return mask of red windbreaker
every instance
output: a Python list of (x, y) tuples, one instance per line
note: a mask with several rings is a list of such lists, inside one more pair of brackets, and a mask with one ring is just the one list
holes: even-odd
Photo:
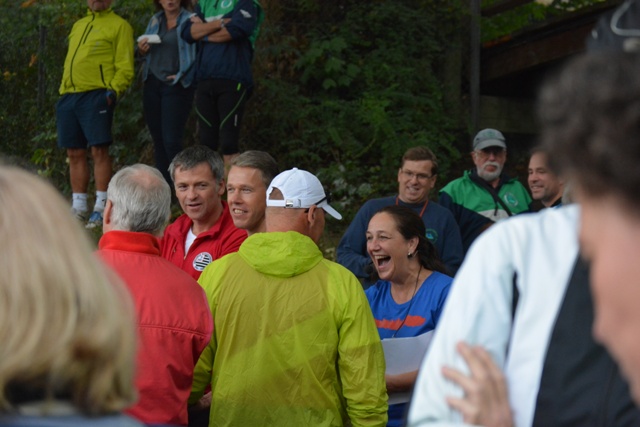
[(158, 239), (150, 234), (120, 231), (110, 231), (100, 239), (98, 255), (120, 276), (130, 290), (135, 306), (138, 324), (139, 344), (137, 359), (136, 387), (139, 393), (139, 401), (125, 412), (146, 423), (184, 425), (188, 424), (187, 403), (191, 389), (194, 367), (201, 353), (211, 339), (213, 328), (213, 321), (205, 295), (200, 285), (187, 274), (161, 257)]

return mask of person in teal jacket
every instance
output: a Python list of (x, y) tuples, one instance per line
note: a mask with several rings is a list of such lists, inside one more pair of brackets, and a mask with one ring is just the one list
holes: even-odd
[(483, 231), (499, 220), (527, 211), (532, 199), (526, 189), (517, 179), (508, 177), (503, 171), (507, 156), (507, 148), (505, 138), (500, 131), (488, 128), (481, 131), (476, 135), (473, 141), (473, 150), (470, 154), (476, 167), (464, 172), (463, 176), (448, 183), (439, 194), (439, 203), (451, 210), (458, 224), (462, 238), (465, 254), (473, 242)]
[(59, 91), (61, 95), (56, 107), (58, 146), (66, 149), (69, 162), (72, 197), (72, 213), (81, 220), (85, 220), (88, 212), (87, 193), (90, 175), (87, 151), (89, 146), (93, 158), (96, 200), (86, 228), (93, 228), (101, 225), (106, 199), (107, 186), (112, 175), (112, 165), (108, 147), (112, 142), (111, 126), (116, 102), (130, 84), (134, 75), (134, 44), (132, 27), (109, 8), (113, 0), (87, 0), (89, 10), (86, 16), (75, 23), (69, 36), (69, 47), (65, 61), (62, 80)]
[(188, 43), (198, 43), (197, 66), (195, 78), (197, 84), (195, 106), (199, 121), (199, 137), (200, 143), (222, 153), (226, 171), (230, 168), (231, 161), (239, 154), (240, 129), (246, 102), (252, 93), (254, 84), (252, 66), (256, 40), (264, 17), (264, 12), (258, 0), (199, 0), (195, 7), (195, 14), (181, 30), (181, 35)]
[(341, 218), (328, 202), (320, 181), (308, 172), (294, 168), (276, 176), (267, 191), (266, 232), (256, 233), (247, 238), (238, 251), (213, 262), (206, 267), (199, 280), (207, 295), (215, 326), (212, 340), (201, 356), (194, 373), (191, 402), (196, 402), (210, 383), (213, 394), (209, 426), (385, 426), (387, 421), (387, 399), (383, 349), (369, 305), (359, 282), (346, 268), (324, 258), (317, 244), (323, 232), (326, 214)]

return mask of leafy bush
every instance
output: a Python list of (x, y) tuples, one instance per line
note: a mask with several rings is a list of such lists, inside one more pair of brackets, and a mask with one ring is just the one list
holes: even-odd
[[(465, 34), (463, 5), (459, 0), (262, 0), (266, 13), (254, 60), (255, 90), (246, 109), (241, 144), (243, 148), (262, 149), (272, 153), (283, 169), (296, 166), (314, 171), (330, 187), (346, 219), (341, 226), (345, 226), (364, 200), (396, 192), (396, 175), (402, 153), (409, 147), (422, 144), (429, 146), (438, 154), (444, 172), (460, 157), (455, 143), (464, 132), (465, 120), (448, 110), (444, 100), (447, 94), (445, 62), (462, 51), (451, 48), (453, 42)], [(0, 125), (4, 134), (0, 142), (0, 153), (31, 162), (42, 174), (48, 176), (66, 195), (69, 191), (65, 153), (56, 147), (55, 108), (67, 45), (66, 38), (74, 22), (86, 13), (86, 3), (49, 0), (28, 0), (24, 3), (4, 2), (0, 5), (0, 89), (4, 95), (0, 100)], [(142, 116), (140, 75), (118, 104), (113, 128), (115, 141), (112, 147), (116, 167), (141, 161), (152, 164), (152, 147)], [(113, 8), (133, 25), (135, 34), (141, 34), (154, 10), (149, 0), (118, 0)], [(195, 120), (190, 120), (187, 145), (194, 142)]]
[[(316, 171), (322, 180), (331, 184), (340, 208), (350, 217), (366, 199), (397, 191), (396, 175), (402, 153), (409, 147), (424, 144), (430, 146), (440, 158), (444, 170), (460, 156), (453, 144), (458, 118), (447, 113), (444, 103), (443, 64), (450, 38), (459, 31), (461, 8), (451, 1), (383, 1), (321, 2), (328, 12), (318, 20), (310, 19), (305, 10), (297, 12), (292, 0), (279, 2), (280, 21), (290, 24), (271, 28), (259, 45), (256, 61), (267, 66), (258, 70), (258, 85), (247, 119), (248, 145), (269, 149), (284, 166), (294, 165)], [(311, 9), (321, 3), (308, 0), (305, 5)], [(286, 35), (300, 33), (303, 37), (291, 38)], [(314, 21), (301, 29), (300, 22)]]
[[(87, 8), (84, 2), (49, 1), (8, 2), (0, 6), (0, 69), (5, 77), (0, 80), (0, 89), (4, 95), (0, 100), (0, 125), (4, 134), (0, 142), (0, 154), (29, 160), (41, 175), (48, 177), (66, 194), (70, 193), (67, 164), (65, 152), (56, 147), (55, 104), (59, 97), (58, 92), (67, 45), (67, 37), (74, 22), (86, 13)], [(151, 140), (145, 128), (142, 116), (141, 85), (138, 78), (119, 102), (115, 117), (113, 130), (115, 142), (111, 149), (116, 167), (141, 161), (150, 161), (149, 149)], [(141, 34), (153, 10), (149, 2), (140, 0), (123, 1), (117, 5), (117, 12), (131, 23), (136, 34)]]
[[(490, 41), (514, 34), (530, 26), (566, 12), (570, 12), (607, 0), (537, 0), (497, 15), (489, 17), (483, 17), (481, 25), (482, 31), (482, 41), (486, 42)], [(481, 7), (487, 7), (502, 0), (484, 0)]]

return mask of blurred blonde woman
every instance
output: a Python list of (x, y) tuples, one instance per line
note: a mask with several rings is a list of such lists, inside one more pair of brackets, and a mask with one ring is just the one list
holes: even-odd
[[(0, 344), (0, 425), (49, 427), (54, 426), (142, 426), (138, 422), (121, 414), (122, 410), (135, 401), (133, 378), (135, 343), (135, 330), (131, 304), (126, 291), (113, 275), (109, 275), (95, 258), (89, 240), (69, 212), (66, 203), (54, 188), (41, 179), (17, 168), (0, 166)], [(47, 209), (32, 209), (39, 204)]]

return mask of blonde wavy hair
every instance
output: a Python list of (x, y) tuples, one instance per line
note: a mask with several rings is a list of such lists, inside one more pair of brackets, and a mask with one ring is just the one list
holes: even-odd
[(99, 415), (119, 411), (131, 405), (136, 397), (133, 381), (136, 333), (132, 303), (126, 289), (96, 258), (90, 240), (70, 213), (70, 209), (55, 189), (41, 178), (16, 168), (0, 165), (0, 413), (11, 412), (16, 408), (11, 396), (25, 394), (48, 400), (69, 400), (79, 411), (88, 415)]

